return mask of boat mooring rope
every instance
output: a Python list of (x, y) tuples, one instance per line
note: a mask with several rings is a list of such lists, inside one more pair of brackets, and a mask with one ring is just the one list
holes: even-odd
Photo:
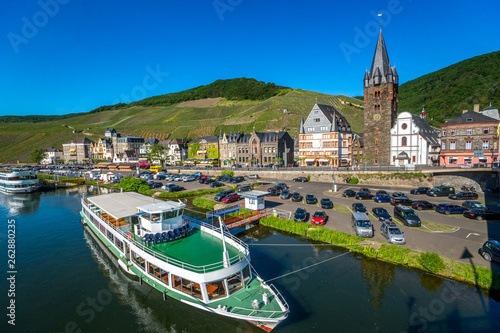
[(344, 253), (343, 253), (334, 257), (330, 258), (324, 260), (313, 264), (302, 268), (274, 278), (268, 280), (263, 282), (267, 283), (271, 281), (276, 280), (289, 275), (294, 274), (298, 272), (309, 268), (326, 262), (331, 260), (336, 259), (340, 257), (350, 253), (351, 252), (346, 252)]

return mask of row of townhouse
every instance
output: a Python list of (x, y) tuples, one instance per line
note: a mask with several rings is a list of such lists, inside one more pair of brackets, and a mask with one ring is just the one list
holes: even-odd
[[(500, 118), (498, 108), (490, 106), (481, 111), (477, 103), (472, 110), (464, 110), (462, 115), (452, 119), (446, 120), (441, 129), (433, 128), (427, 121), (426, 112), (423, 108), (418, 116), (405, 111), (398, 114), (390, 131), (390, 165), (396, 166), (419, 165), (445, 165), (449, 166), (464, 165), (470, 165), (480, 163), (489, 165), (493, 162), (498, 161), (499, 147)], [(319, 104), (315, 104), (306, 120), (302, 119), (299, 131), (299, 162), (301, 166), (330, 166), (334, 167), (351, 166), (356, 167), (379, 155), (383, 149), (389, 149), (375, 138), (371, 150), (365, 152), (363, 134), (354, 133), (347, 120), (332, 106)]]
[(240, 165), (245, 167), (254, 166), (262, 166), (272, 164), (284, 165), (288, 166), (293, 165), (294, 159), (294, 141), (286, 131), (266, 132), (254, 132), (247, 134), (236, 132), (232, 132), (228, 134), (221, 132), (219, 136), (208, 136), (198, 138), (188, 143), (188, 164), (199, 164), (223, 166)]

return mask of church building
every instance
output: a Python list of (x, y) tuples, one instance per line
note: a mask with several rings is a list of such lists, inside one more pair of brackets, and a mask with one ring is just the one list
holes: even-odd
[(395, 66), (391, 67), (384, 39), (382, 33), (381, 29), (378, 39), (370, 71), (365, 73), (364, 80), (364, 131), (363, 138), (365, 157), (372, 156), (372, 158), (367, 160), (367, 165), (380, 165), (387, 166), (391, 164), (391, 131), (396, 121), (397, 115), (398, 93), (398, 86), (399, 78)]

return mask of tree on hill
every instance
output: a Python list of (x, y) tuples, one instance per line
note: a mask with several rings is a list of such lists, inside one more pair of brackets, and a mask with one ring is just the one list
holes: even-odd
[(40, 163), (40, 161), (44, 159), (46, 154), (45, 150), (41, 148), (37, 148), (39, 149), (36, 149), (31, 152), (31, 162), (36, 163)]

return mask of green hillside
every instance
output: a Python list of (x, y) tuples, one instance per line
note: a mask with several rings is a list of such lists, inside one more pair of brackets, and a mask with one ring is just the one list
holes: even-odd
[(413, 113), (418, 113), (425, 106), (430, 123), (437, 126), (446, 120), (460, 115), (464, 109), (472, 110), (474, 104), (480, 104), (481, 109), (489, 106), (490, 102), (496, 106), (500, 106), (500, 51), (498, 51), (465, 60), (442, 69), (402, 84), (399, 88), (399, 111), (409, 111)]
[[(199, 106), (189, 106), (189, 102), (165, 106), (147, 106), (134, 104), (101, 112), (87, 113), (68, 118), (35, 123), (0, 123), (0, 163), (18, 161), (27, 162), (33, 149), (51, 147), (62, 148), (62, 144), (74, 138), (85, 136), (92, 140), (103, 137), (106, 128), (113, 127), (123, 135), (134, 135), (146, 138), (155, 137), (161, 140), (168, 138), (184, 138), (193, 139), (201, 136), (219, 134), (219, 131), (227, 132), (238, 131), (249, 133), (255, 128), (256, 131), (266, 131), (287, 130), (293, 136), (297, 136), (301, 117), (306, 117), (315, 103), (328, 104), (337, 108), (347, 119), (355, 131), (363, 131), (363, 116), (362, 101), (345, 96), (334, 96), (308, 91), (279, 87), (277, 95), (263, 100), (241, 100), (235, 97), (209, 100), (203, 105), (204, 100), (197, 101)], [(288, 113), (283, 113), (286, 108)]]

